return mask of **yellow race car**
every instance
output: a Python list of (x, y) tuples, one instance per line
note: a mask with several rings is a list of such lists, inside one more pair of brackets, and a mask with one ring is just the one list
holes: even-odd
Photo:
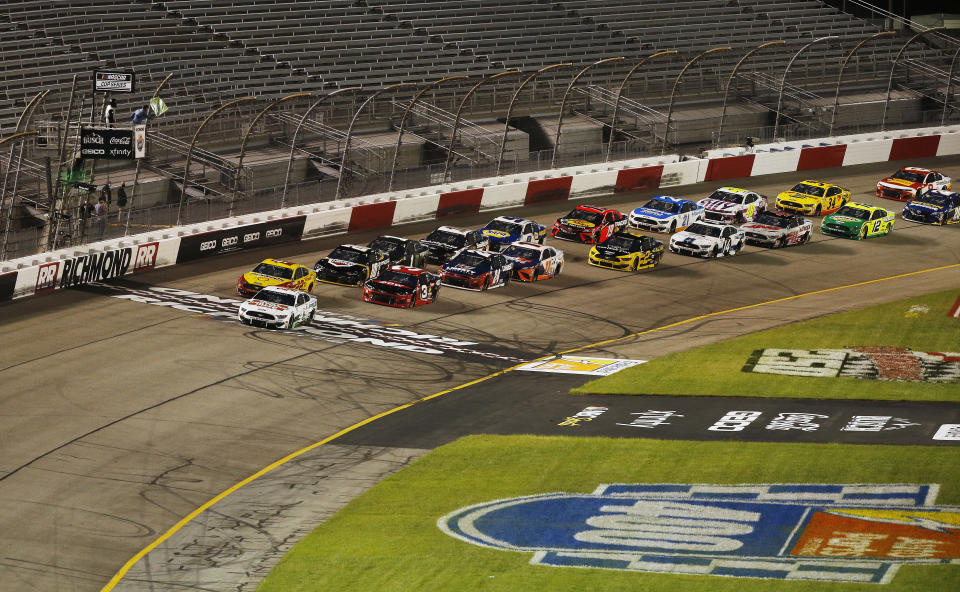
[(661, 261), (664, 251), (663, 243), (651, 237), (628, 230), (622, 230), (615, 233), (605, 240), (595, 245), (589, 252), (588, 263), (594, 266), (624, 271), (647, 269), (655, 267)]
[(783, 192), (778, 195), (775, 202), (776, 208), (786, 212), (817, 216), (823, 214), (827, 214), (835, 212), (851, 198), (851, 191), (834, 184), (811, 180), (805, 180), (788, 191)]
[(237, 280), (236, 289), (238, 295), (247, 296), (253, 296), (263, 288), (269, 286), (277, 286), (311, 292), (316, 282), (316, 273), (308, 267), (283, 260), (267, 259), (260, 263), (251, 271), (244, 274)]

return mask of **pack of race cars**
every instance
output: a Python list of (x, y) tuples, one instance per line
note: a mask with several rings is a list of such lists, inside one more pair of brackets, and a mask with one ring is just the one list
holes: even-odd
[[(558, 276), (564, 267), (564, 251), (544, 242), (546, 236), (591, 245), (587, 258), (589, 265), (621, 271), (636, 271), (656, 267), (667, 250), (677, 254), (707, 258), (735, 255), (747, 245), (775, 248), (806, 244), (813, 234), (813, 222), (803, 215), (823, 216), (819, 229), (822, 235), (862, 240), (891, 233), (896, 215), (889, 209), (851, 201), (851, 191), (831, 183), (808, 179), (779, 194), (769, 209), (771, 199), (750, 190), (723, 186), (698, 202), (659, 194), (627, 214), (611, 208), (581, 204), (556, 220), (551, 229), (533, 220), (501, 215), (476, 231), (441, 225), (421, 240), (383, 235), (366, 245), (342, 244), (317, 261), (313, 268), (278, 259), (266, 259), (237, 280), (236, 293), (253, 297), (240, 307), (240, 322), (267, 327), (291, 327), (312, 321), (318, 299), (309, 294), (317, 282), (360, 287), (363, 301), (408, 309), (437, 301), (441, 286), (480, 291), (506, 286), (511, 281), (533, 282)], [(960, 223), (960, 193), (950, 192), (952, 180), (941, 172), (917, 167), (905, 167), (877, 183), (876, 196), (906, 202), (901, 215), (905, 221), (939, 225)], [(667, 243), (639, 232), (643, 230), (671, 234)], [(436, 273), (426, 270), (428, 264), (440, 267)]]

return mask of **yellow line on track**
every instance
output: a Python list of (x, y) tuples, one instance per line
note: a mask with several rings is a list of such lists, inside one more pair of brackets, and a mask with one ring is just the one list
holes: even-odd
[[(100, 592), (110, 592), (132, 567), (149, 552), (158, 546), (199, 515), (232, 493), (278, 467), (303, 454), (330, 442), (346, 434), (375, 421), (418, 404), (471, 386), (505, 374), (528, 362), (524, 362), (474, 380), (424, 397), (410, 403), (404, 404), (373, 416), (350, 426), (322, 440), (298, 450), (274, 462), (215, 496), (186, 516), (126, 562), (103, 588)], [(840, 286), (795, 295), (697, 316), (666, 325), (595, 343), (566, 350), (555, 355), (541, 357), (536, 360), (546, 359), (597, 347), (726, 314), (797, 299), (911, 276), (960, 267), (960, 263), (911, 272)]]

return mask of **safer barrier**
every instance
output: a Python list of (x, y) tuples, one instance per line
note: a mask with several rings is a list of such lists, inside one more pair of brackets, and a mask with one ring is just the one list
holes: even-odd
[(350, 232), (364, 231), (484, 211), (608, 195), (612, 193), (665, 189), (676, 186), (788, 172), (827, 169), (875, 162), (960, 154), (960, 126), (949, 126), (765, 145), (748, 154), (744, 148), (708, 151), (704, 159), (673, 156), (599, 164), (438, 186), (284, 210), (149, 233), (37, 255), (0, 264), (0, 301), (101, 281), (207, 257), (278, 243)]

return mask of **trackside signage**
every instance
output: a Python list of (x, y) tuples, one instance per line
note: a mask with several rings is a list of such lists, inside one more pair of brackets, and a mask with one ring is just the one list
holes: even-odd
[(127, 160), (136, 158), (135, 150), (134, 131), (130, 129), (113, 129), (89, 127), (82, 127), (81, 132), (81, 137), (80, 151), (83, 158), (111, 159), (116, 160)]
[(620, 484), (600, 486), (591, 494), (553, 493), (493, 501), (463, 508), (441, 518), (437, 526), (451, 536), (484, 547), (532, 553), (532, 565), (597, 568), (660, 573), (887, 584), (892, 581), (900, 565), (960, 563), (960, 508), (933, 505), (939, 485), (886, 484), (882, 485), (774, 484), (744, 485)]
[(180, 263), (245, 249), (298, 240), (302, 237), (306, 215), (287, 218), (187, 236), (181, 239), (176, 263)]
[(43, 264), (39, 266), (34, 293), (39, 293), (83, 285), (94, 282), (121, 277), (127, 274), (150, 270), (155, 267), (159, 245), (158, 241), (135, 246), (116, 249)]
[(135, 76), (134, 72), (102, 71), (95, 71), (94, 78), (94, 90), (102, 92), (122, 92), (127, 93), (134, 92)]

